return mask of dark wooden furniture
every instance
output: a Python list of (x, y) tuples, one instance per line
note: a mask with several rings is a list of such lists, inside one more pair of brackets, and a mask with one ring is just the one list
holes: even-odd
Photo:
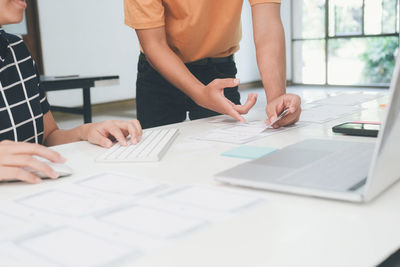
[(71, 76), (51, 76), (41, 76), (41, 83), (46, 92), (55, 91), (67, 90), (74, 89), (82, 89), (83, 95), (83, 108), (76, 107), (51, 106), (51, 110), (56, 111), (77, 114), (83, 114), (84, 123), (88, 123), (92, 122), (91, 99), (91, 88), (105, 84), (106, 81), (107, 85), (118, 84), (119, 80), (119, 76), (95, 76), (91, 77)]

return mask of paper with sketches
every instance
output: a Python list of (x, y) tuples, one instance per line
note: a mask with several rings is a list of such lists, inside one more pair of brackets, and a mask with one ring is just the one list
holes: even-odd
[(333, 120), (345, 117), (358, 112), (362, 109), (360, 107), (352, 106), (325, 105), (317, 105), (315, 106), (311, 106), (303, 109), (300, 118), (300, 122), (305, 122), (324, 123)]
[(0, 253), (1, 263), (9, 266), (114, 266), (125, 261), (132, 261), (141, 256), (152, 252), (188, 235), (229, 219), (249, 208), (264, 202), (259, 196), (229, 189), (199, 185), (181, 186), (174, 186), (149, 180), (114, 174), (104, 173), (80, 180), (61, 184), (52, 189), (47, 189), (0, 204)]
[(335, 105), (350, 106), (359, 105), (365, 102), (366, 102), (377, 99), (378, 98), (383, 96), (385, 95), (381, 93), (377, 93), (373, 92), (374, 93), (345, 93), (334, 96), (328, 97), (311, 103), (311, 104), (324, 105)]
[(215, 141), (220, 142), (238, 144), (242, 144), (262, 138), (269, 136), (273, 134), (278, 133), (297, 128), (302, 127), (307, 125), (307, 123), (301, 122), (295, 124), (287, 127), (282, 127), (278, 129), (270, 128), (266, 129), (265, 122), (263, 121), (257, 121), (249, 123), (233, 125), (215, 129), (201, 134), (194, 137), (199, 140)]

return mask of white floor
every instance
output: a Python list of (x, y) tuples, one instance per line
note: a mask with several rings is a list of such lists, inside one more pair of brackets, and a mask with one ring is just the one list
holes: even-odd
[[(134, 101), (125, 101), (127, 102), (116, 103), (97, 105), (93, 107), (93, 122), (97, 122), (101, 121), (114, 119), (125, 120), (136, 118), (136, 111)], [(331, 94), (336, 94), (339, 92), (349, 92), (370, 91), (375, 92), (384, 91), (385, 89), (356, 88), (336, 87), (317, 87), (295, 86), (291, 86), (287, 88), (287, 93), (299, 94), (303, 103), (307, 103), (324, 98)], [(54, 112), (53, 114), (58, 124), (61, 129), (69, 129), (81, 125), (83, 122), (82, 116), (78, 115)], [(254, 108), (257, 109), (261, 109), (265, 108), (266, 102), (266, 97), (263, 88), (257, 88), (253, 89), (249, 89), (241, 90), (241, 103), (245, 102), (248, 94), (254, 92), (258, 94), (258, 100)]]

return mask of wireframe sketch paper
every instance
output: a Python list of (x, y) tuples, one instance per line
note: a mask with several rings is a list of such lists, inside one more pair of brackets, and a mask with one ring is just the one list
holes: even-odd
[(350, 106), (328, 105), (314, 105), (316, 106), (311, 106), (304, 108), (300, 116), (300, 121), (303, 122), (324, 123), (333, 120), (345, 117), (355, 113), (359, 112), (362, 108), (355, 106)]
[(68, 266), (94, 266), (111, 265), (116, 263), (124, 258), (132, 256), (139, 252), (130, 247), (111, 240), (106, 240), (98, 236), (94, 233), (90, 233), (81, 231), (72, 227), (64, 227), (36, 234), (22, 239), (18, 241), (18, 245), (23, 249), (33, 252), (42, 259), (47, 259), (51, 262), (58, 263)]
[(236, 124), (208, 131), (194, 137), (199, 140), (215, 141), (220, 142), (236, 144), (242, 144), (262, 138), (278, 133), (297, 128), (302, 127), (308, 124), (304, 122), (299, 122), (293, 125), (276, 129), (269, 127), (265, 126), (265, 121), (256, 121), (250, 123), (240, 124)]
[(372, 93), (345, 93), (334, 96), (329, 97), (319, 100), (312, 102), (312, 104), (323, 105), (334, 105), (349, 106), (353, 106), (362, 104), (362, 103), (377, 99), (378, 98), (384, 96), (384, 94), (380, 93), (370, 92)]
[(301, 114), (300, 121), (307, 122), (320, 123), (324, 123), (333, 120), (342, 118), (358, 112), (363, 109), (360, 105), (364, 103), (384, 96), (385, 94), (381, 93), (371, 92), (365, 92), (363, 93), (343, 93), (338, 95), (332, 96), (319, 100), (310, 103), (306, 105), (303, 109)]
[(126, 261), (132, 261), (155, 250), (166, 246), (172, 242), (216, 224), (221, 223), (252, 207), (264, 202), (259, 196), (236, 190), (199, 185), (175, 186), (154, 181), (114, 174), (104, 173), (38, 192), (3, 203), (0, 207), (0, 253), (1, 263), (5, 262), (9, 266), (115, 266)]

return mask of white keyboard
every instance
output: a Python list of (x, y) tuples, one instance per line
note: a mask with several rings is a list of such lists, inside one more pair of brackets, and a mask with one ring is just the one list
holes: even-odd
[(135, 145), (131, 145), (128, 140), (128, 146), (121, 146), (118, 142), (110, 148), (103, 154), (98, 157), (95, 161), (102, 162), (150, 162), (159, 161), (163, 155), (167, 150), (175, 138), (178, 134), (179, 129), (157, 129), (151, 130), (144, 131), (140, 142)]

